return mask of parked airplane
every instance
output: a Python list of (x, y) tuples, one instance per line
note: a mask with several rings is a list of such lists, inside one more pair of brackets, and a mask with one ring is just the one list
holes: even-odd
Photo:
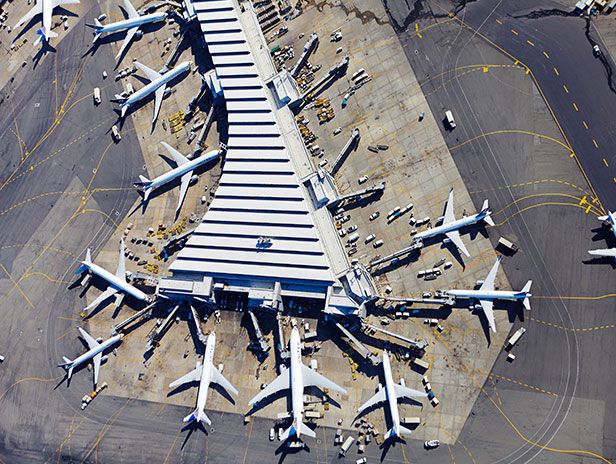
[(380, 403), (387, 401), (392, 424), (392, 426), (388, 431), (384, 437), (385, 440), (403, 435), (411, 435), (411, 431), (400, 424), (397, 400), (399, 398), (409, 398), (426, 397), (426, 394), (420, 391), (409, 388), (401, 384), (395, 384), (392, 377), (390, 361), (386, 349), (382, 356), (382, 363), (385, 380), (385, 388), (380, 388), (378, 392), (356, 410), (358, 414)]
[(478, 300), (481, 308), (486, 316), (491, 330), (496, 333), (495, 323), (493, 313), (493, 302), (500, 299), (511, 300), (522, 300), (522, 303), (527, 310), (530, 310), (530, 298), (532, 295), (530, 291), (532, 280), (529, 280), (520, 291), (509, 291), (495, 290), (494, 285), (496, 276), (502, 257), (499, 257), (496, 261), (478, 290), (447, 290), (447, 295), (457, 298), (466, 298), (470, 300)]
[(137, 187), (142, 187), (144, 195), (144, 203), (148, 200), (149, 196), (155, 189), (168, 183), (180, 177), (181, 179), (180, 194), (176, 210), (176, 215), (181, 207), (189, 186), (192, 182), (197, 180), (197, 176), (193, 174), (193, 170), (205, 164), (221, 155), (222, 151), (218, 150), (213, 150), (204, 155), (192, 160), (190, 160), (165, 142), (159, 142), (165, 147), (177, 165), (175, 168), (151, 180), (141, 175), (139, 176), (141, 181), (133, 184)]
[[(607, 215), (598, 217), (599, 220), (606, 223), (610, 226), (615, 237), (616, 237), (616, 212), (609, 212), (609, 210)], [(610, 249), (605, 249), (589, 250), (588, 253), (592, 255), (606, 257), (613, 257), (616, 261), (616, 248), (608, 248)]]
[(252, 399), (250, 400), (249, 405), (254, 405), (263, 399), (277, 392), (289, 389), (291, 390), (292, 424), (282, 435), (282, 439), (285, 440), (294, 435), (299, 438), (302, 433), (314, 438), (316, 436), (313, 430), (308, 427), (303, 423), (302, 418), (304, 408), (303, 397), (304, 387), (313, 386), (334, 390), (346, 395), (346, 390), (305, 365), (301, 362), (301, 345), (300, 336), (297, 328), (293, 328), (290, 339), (290, 355), (291, 359), (290, 368), (286, 369), (264, 389)]
[(192, 64), (190, 61), (183, 62), (174, 68), (162, 74), (136, 61), (134, 63), (146, 76), (151, 82), (127, 97), (116, 95), (114, 99), (120, 102), (121, 117), (125, 116), (129, 108), (153, 92), (155, 93), (155, 105), (152, 123), (156, 121), (165, 94), (166, 88), (168, 83), (179, 75), (189, 70)]
[(63, 357), (64, 363), (59, 364), (58, 367), (64, 368), (68, 373), (68, 379), (71, 379), (74, 369), (91, 360), (93, 364), (94, 383), (94, 387), (96, 387), (98, 380), (98, 376), (101, 363), (107, 361), (107, 356), (103, 356), (103, 352), (123, 339), (124, 334), (118, 334), (104, 341), (98, 341), (95, 339), (82, 328), (78, 328), (79, 331), (82, 337), (88, 346), (89, 350), (85, 353), (72, 360), (66, 357)]
[(492, 221), (487, 198), (484, 202), (481, 211), (473, 215), (461, 218), (456, 220), (454, 211), (453, 190), (451, 188), (448, 198), (442, 224), (438, 226), (416, 234), (413, 241), (417, 243), (423, 241), (423, 239), (443, 234), (448, 238), (443, 242), (450, 241), (465, 255), (470, 258), (470, 255), (460, 236), (459, 229), (464, 227), (470, 225), (483, 221), (494, 227), (494, 222)]
[(107, 281), (109, 285), (105, 291), (89, 305), (83, 310), (86, 311), (97, 306), (112, 296), (116, 295), (116, 306), (120, 306), (125, 295), (127, 294), (141, 301), (149, 302), (150, 298), (142, 291), (127, 282), (126, 278), (125, 263), (125, 247), (123, 239), (120, 242), (119, 260), (117, 269), (115, 274), (113, 274), (103, 268), (92, 262), (90, 249), (88, 247), (85, 259), (75, 273), (78, 274), (85, 272), (89, 272)]
[(42, 41), (47, 42), (52, 38), (54, 38), (59, 35), (51, 30), (52, 20), (52, 13), (55, 8), (59, 6), (71, 4), (79, 4), (81, 0), (38, 0), (26, 15), (21, 18), (15, 26), (17, 28), (29, 21), (39, 14), (42, 14), (42, 27), (36, 31), (37, 35), (39, 36), (35, 42), (35, 46)]
[(213, 382), (218, 384), (235, 395), (239, 393), (213, 364), (214, 351), (215, 347), (215, 333), (213, 332), (207, 336), (206, 348), (203, 363), (197, 365), (195, 369), (170, 384), (168, 388), (172, 389), (186, 383), (199, 382), (197, 402), (196, 409), (182, 420), (185, 422), (197, 421), (211, 425), (211, 421), (204, 412), (210, 383)]
[(126, 30), (126, 36), (119, 52), (116, 56), (116, 60), (120, 57), (136, 35), (139, 37), (144, 33), (140, 30), (140, 26), (153, 22), (164, 20), (168, 15), (164, 12), (160, 12), (144, 15), (140, 15), (129, 0), (124, 0), (124, 8), (129, 18), (108, 24), (102, 24), (98, 19), (94, 19), (94, 24), (86, 24), (86, 26), (94, 29), (94, 38), (92, 43), (95, 43), (102, 34), (124, 30)]

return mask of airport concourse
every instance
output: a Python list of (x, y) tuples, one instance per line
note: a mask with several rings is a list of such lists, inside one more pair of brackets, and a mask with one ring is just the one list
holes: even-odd
[(608, 360), (616, 350), (616, 152), (610, 115), (616, 110), (616, 0), (473, 0), (339, 0), (325, 3), (258, 0), (203, 0), (157, 1), (0, 0), (0, 137), (0, 307), (5, 327), (0, 333), (0, 464), (64, 462), (261, 463), (616, 463), (615, 372)]

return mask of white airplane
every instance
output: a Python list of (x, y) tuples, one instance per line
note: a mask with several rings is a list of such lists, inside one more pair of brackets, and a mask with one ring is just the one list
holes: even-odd
[(451, 241), (465, 256), (470, 257), (470, 255), (460, 236), (459, 229), (482, 221), (494, 227), (494, 223), (490, 216), (491, 212), (489, 209), (487, 198), (484, 202), (481, 211), (473, 215), (461, 218), (456, 220), (454, 212), (453, 189), (451, 189), (448, 198), (442, 224), (438, 226), (416, 234), (414, 237), (414, 242), (421, 242), (426, 238), (432, 237), (443, 234), (448, 238), (444, 242)]
[(459, 298), (466, 298), (479, 301), (480, 307), (484, 311), (490, 327), (493, 332), (496, 332), (495, 323), (493, 313), (493, 302), (500, 299), (511, 300), (522, 300), (522, 303), (527, 310), (531, 310), (529, 298), (533, 295), (529, 292), (533, 281), (529, 280), (520, 291), (509, 291), (495, 290), (494, 287), (495, 280), (502, 257), (499, 257), (496, 261), (478, 290), (447, 290), (447, 295)]
[(86, 26), (94, 29), (94, 38), (92, 43), (95, 43), (102, 34), (123, 30), (127, 30), (126, 35), (119, 52), (116, 56), (116, 60), (121, 56), (124, 51), (129, 45), (134, 37), (141, 34), (140, 26), (165, 19), (168, 15), (164, 12), (160, 12), (144, 15), (140, 15), (129, 0), (124, 0), (124, 8), (128, 16), (127, 19), (107, 24), (102, 24), (98, 19), (94, 18), (94, 24), (86, 24)]
[(123, 239), (120, 242), (119, 260), (117, 269), (115, 275), (92, 262), (90, 249), (88, 247), (85, 259), (75, 273), (79, 274), (87, 271), (103, 279), (109, 284), (106, 290), (88, 306), (83, 310), (86, 311), (97, 306), (112, 296), (116, 295), (116, 306), (120, 306), (125, 295), (127, 294), (141, 301), (149, 302), (150, 298), (142, 291), (127, 282), (126, 278), (125, 257), (125, 247)]
[(89, 350), (85, 353), (72, 360), (66, 357), (63, 357), (64, 363), (59, 364), (58, 367), (64, 368), (68, 373), (68, 380), (71, 379), (74, 369), (87, 362), (92, 360), (94, 369), (94, 386), (96, 387), (98, 380), (98, 376), (101, 363), (107, 361), (107, 356), (103, 356), (103, 352), (120, 341), (121, 341), (125, 334), (118, 334), (104, 341), (100, 341), (95, 339), (82, 328), (77, 328), (88, 346)]
[(197, 421), (211, 425), (211, 421), (204, 412), (210, 383), (213, 382), (218, 384), (235, 395), (239, 393), (213, 364), (214, 351), (215, 347), (215, 333), (213, 332), (207, 337), (206, 348), (203, 363), (197, 365), (195, 369), (170, 384), (168, 388), (173, 389), (185, 383), (199, 382), (197, 402), (196, 409), (182, 420), (185, 422)]
[(120, 102), (121, 117), (125, 116), (129, 108), (134, 104), (138, 102), (153, 92), (155, 93), (155, 105), (152, 123), (156, 121), (165, 94), (166, 88), (168, 83), (179, 75), (189, 70), (192, 64), (190, 61), (186, 61), (179, 64), (179, 65), (163, 74), (159, 73), (136, 61), (134, 63), (146, 76), (151, 82), (146, 85), (134, 93), (127, 97), (116, 95), (115, 99)]
[[(616, 212), (609, 212), (609, 210), (607, 215), (598, 217), (599, 220), (608, 224), (609, 224), (615, 237), (616, 237)], [(616, 261), (616, 248), (608, 248), (610, 249), (605, 249), (589, 250), (588, 253), (592, 255), (606, 257), (613, 257)]]
[(359, 415), (363, 411), (383, 402), (387, 401), (392, 423), (392, 428), (390, 428), (384, 437), (385, 440), (395, 437), (401, 437), (401, 434), (406, 435), (411, 435), (411, 431), (400, 424), (397, 399), (400, 398), (422, 398), (428, 396), (423, 392), (412, 389), (400, 384), (395, 384), (392, 377), (390, 361), (386, 349), (382, 356), (382, 363), (385, 380), (385, 388), (380, 387), (377, 393), (356, 410)]
[(285, 370), (264, 389), (251, 400), (248, 405), (254, 405), (263, 399), (277, 392), (289, 389), (291, 390), (292, 424), (282, 435), (282, 439), (285, 440), (294, 435), (299, 439), (302, 433), (314, 438), (316, 436), (315, 432), (303, 423), (302, 418), (304, 407), (303, 399), (304, 387), (313, 386), (334, 390), (346, 395), (346, 390), (305, 365), (301, 362), (301, 345), (300, 336), (297, 328), (293, 328), (290, 339), (290, 353), (291, 359), (290, 368)]
[(152, 191), (180, 177), (181, 179), (180, 194), (176, 210), (176, 215), (181, 207), (189, 186), (192, 182), (197, 180), (197, 175), (193, 176), (193, 170), (220, 156), (221, 151), (213, 150), (204, 155), (192, 160), (190, 160), (165, 142), (159, 142), (165, 147), (177, 165), (175, 168), (151, 180), (141, 175), (139, 176), (141, 181), (133, 184), (137, 187), (142, 187), (144, 195), (143, 202), (147, 201)]
[(35, 45), (43, 41), (48, 42), (51, 38), (55, 38), (59, 35), (51, 30), (52, 18), (52, 13), (55, 8), (62, 5), (75, 4), (79, 4), (81, 0), (38, 0), (35, 5), (26, 15), (21, 18), (15, 26), (17, 28), (29, 21), (37, 15), (42, 14), (42, 27), (36, 31), (37, 35), (39, 36), (35, 42)]

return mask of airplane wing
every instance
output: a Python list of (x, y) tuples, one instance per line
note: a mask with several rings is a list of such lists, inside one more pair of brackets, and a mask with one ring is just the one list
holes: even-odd
[(444, 224), (455, 221), (454, 206), (453, 189), (451, 189), (449, 193), (449, 194), (443, 218), (443, 224)]
[(220, 385), (228, 391), (232, 392), (236, 396), (238, 393), (237, 389), (224, 377), (216, 367), (212, 365), (210, 368), (211, 370), (211, 381)]
[(187, 192), (190, 182), (192, 174), (192, 171), (189, 171), (182, 176), (181, 179), (180, 193), (176, 210), (176, 214), (180, 209), (181, 207)]
[(196, 368), (188, 373), (169, 384), (169, 388), (172, 389), (180, 385), (187, 383), (199, 381), (201, 377), (203, 365), (199, 363)]
[(137, 11), (134, 7), (130, 2), (130, 0), (124, 0), (124, 8), (130, 18), (134, 18), (139, 17), (139, 15)]
[(92, 308), (96, 307), (104, 301), (108, 299), (117, 293), (118, 293), (118, 290), (110, 286), (98, 297), (91, 304), (84, 308), (84, 312)]
[(290, 389), (290, 373), (288, 369), (286, 369), (264, 389), (262, 391), (249, 401), (249, 405), (253, 405), (257, 403), (263, 399), (273, 394), (286, 389)]
[(185, 164), (189, 162), (188, 158), (183, 155), (178, 151), (167, 143), (163, 141), (160, 141), (161, 145), (163, 145), (178, 166), (184, 165)]
[(470, 255), (460, 236), (460, 234), (458, 230), (453, 230), (451, 231), (450, 231), (445, 234), (450, 241), (462, 252), (465, 256), (470, 257)]
[(128, 29), (126, 32), (126, 35), (124, 40), (118, 53), (114, 59), (118, 60), (128, 46), (139, 29), (139, 26)]
[(499, 257), (489, 272), (480, 288), (482, 290), (490, 291), (494, 290), (495, 284), (494, 286), (496, 276), (502, 258)]
[(490, 300), (479, 300), (480, 303), (488, 321), (490, 329), (494, 332), (496, 332), (496, 330), (493, 312), (493, 302)]
[(43, 3), (42, 0), (39, 0), (35, 5), (33, 8), (31, 8), (29, 12), (21, 18), (15, 26), (15, 28), (19, 27), (29, 21), (37, 15), (42, 13), (42, 7)]
[(321, 388), (325, 388), (340, 392), (340, 393), (345, 394), (348, 392), (345, 389), (321, 375), (314, 370), (302, 364), (302, 374), (305, 387), (310, 386), (315, 386)]
[(135, 60), (134, 64), (145, 74), (148, 79), (152, 81), (162, 76), (161, 75), (161, 74)]
[(606, 257), (611, 257), (616, 258), (616, 248), (611, 248), (609, 249), (605, 249), (589, 250), (588, 253), (592, 255)]
[(366, 402), (358, 408), (356, 412), (359, 413), (376, 405), (385, 401), (386, 401), (386, 393), (384, 388), (382, 388)]
[(125, 251), (124, 241), (122, 239), (121, 241), (118, 264), (115, 275), (124, 281), (126, 281), (126, 274), (125, 253), (124, 255)]
[(80, 333), (80, 334), (85, 341), (88, 346), (89, 349), (92, 349), (100, 345), (99, 344), (90, 334), (89, 334), (83, 329), (80, 326), (78, 329)]
[(93, 367), (94, 381), (94, 385), (97, 385), (98, 380), (98, 376), (102, 359), (102, 353), (99, 353), (93, 357)]
[(409, 398), (426, 397), (427, 395), (426, 393), (416, 390), (407, 387), (399, 384), (394, 386), (394, 387), (397, 398)]
[(153, 123), (155, 122), (158, 116), (160, 109), (161, 108), (164, 95), (166, 89), (166, 85), (164, 83), (162, 86), (158, 88), (155, 92), (155, 105), (153, 117), (152, 122)]

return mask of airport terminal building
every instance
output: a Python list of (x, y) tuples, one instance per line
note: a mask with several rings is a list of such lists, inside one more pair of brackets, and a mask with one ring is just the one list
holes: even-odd
[[(368, 272), (362, 266), (350, 267), (326, 206), (311, 193), (315, 172), (302, 142), (292, 113), (272, 92), (276, 74), (256, 21), (254, 30), (245, 31), (232, 0), (199, 0), (192, 3), (214, 65), (228, 115), (228, 136), (226, 156), (220, 183), (206, 214), (170, 267), (172, 277), (161, 279), (158, 293), (169, 298), (189, 298), (219, 304), (223, 295), (230, 292), (245, 296), (249, 308), (263, 307), (282, 310), (282, 297), (289, 299), (315, 299), (323, 302), (323, 311), (333, 314), (355, 314), (363, 309), (363, 304), (378, 295), (375, 286)], [(263, 77), (264, 69), (270, 76)]]

